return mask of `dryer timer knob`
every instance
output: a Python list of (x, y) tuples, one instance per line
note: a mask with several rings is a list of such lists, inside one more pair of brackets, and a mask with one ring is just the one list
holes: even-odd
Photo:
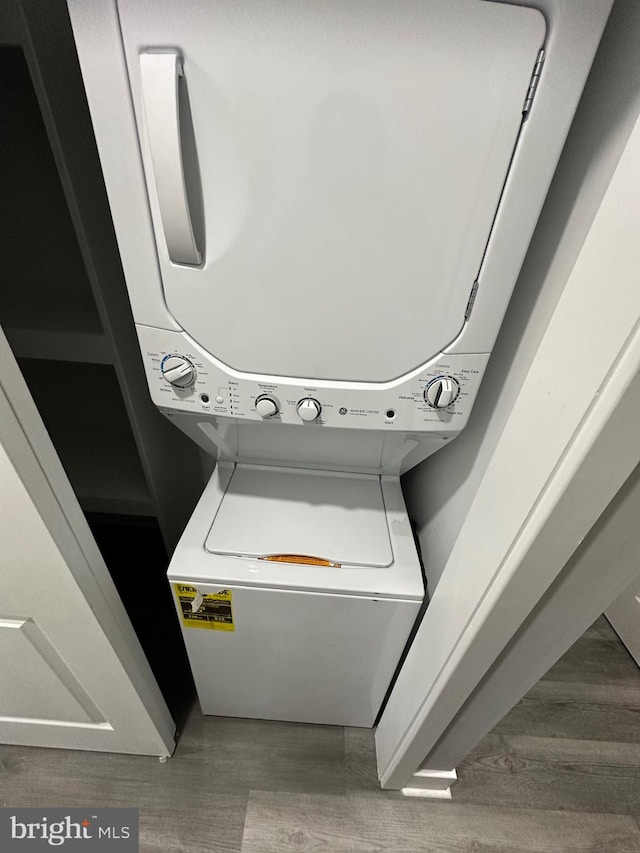
[(192, 384), (196, 375), (195, 367), (187, 358), (179, 354), (175, 354), (164, 358), (161, 363), (161, 371), (165, 380), (174, 386), (183, 388)]
[(424, 396), (427, 403), (434, 408), (441, 409), (445, 409), (453, 403), (459, 394), (460, 386), (455, 378), (448, 376), (440, 376), (429, 382), (425, 390)]

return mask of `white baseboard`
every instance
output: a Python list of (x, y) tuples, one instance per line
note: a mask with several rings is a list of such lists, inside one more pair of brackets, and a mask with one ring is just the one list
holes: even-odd
[(401, 789), (402, 794), (407, 797), (441, 799), (451, 799), (451, 787), (457, 780), (457, 774), (455, 769), (448, 771), (421, 769), (416, 772), (412, 777), (407, 786)]

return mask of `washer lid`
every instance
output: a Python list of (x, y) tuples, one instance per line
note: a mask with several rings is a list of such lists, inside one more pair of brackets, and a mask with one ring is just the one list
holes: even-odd
[[(273, 469), (262, 466), (237, 465), (205, 543), (205, 550), (211, 553), (255, 558), (288, 555), (318, 558), (339, 565), (386, 567), (394, 563), (380, 481), (377, 476), (290, 469)], [(278, 563), (271, 563), (276, 573)], [(290, 560), (285, 563), (290, 570)]]

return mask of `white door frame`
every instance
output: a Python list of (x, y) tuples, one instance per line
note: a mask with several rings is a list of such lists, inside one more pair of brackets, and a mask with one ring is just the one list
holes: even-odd
[[(493, 682), (496, 690), (479, 718), (466, 715), (467, 726), (461, 725), (465, 705), (536, 609), (584, 539), (640, 461), (640, 291), (637, 284), (640, 255), (637, 227), (640, 215), (640, 124), (638, 120), (522, 386), (379, 724), (376, 735), (379, 776), (384, 788), (433, 789), (441, 793), (454, 777), (454, 766), (501, 715), (543, 674), (532, 662), (551, 664), (630, 581), (633, 568), (622, 555), (606, 564), (608, 584), (580, 584), (580, 606), (566, 609), (564, 631), (549, 635), (544, 649), (535, 646), (532, 634), (519, 636), (520, 652), (531, 666), (532, 677)], [(588, 559), (582, 563), (586, 579), (590, 568)], [(543, 604), (552, 605), (552, 593)]]
[[(0, 444), (4, 458), (21, 483), (27, 506), (35, 508), (50, 537), (52, 562), (67, 564), (68, 574), (64, 578), (82, 615), (69, 603), (69, 634), (73, 635), (73, 619), (77, 618), (76, 637), (67, 648), (67, 664), (106, 717), (105, 724), (79, 725), (37, 720), (0, 718), (0, 743), (7, 743), (167, 756), (173, 753), (175, 725), (61, 464), (19, 370), (5, 336), (0, 329)], [(37, 559), (26, 536), (24, 546), (4, 570), (20, 572), (22, 558), (33, 576), (32, 560)], [(82, 655), (82, 642), (97, 656), (86, 664)], [(26, 589), (25, 594), (25, 611), (28, 615), (29, 596), (38, 591)], [(48, 637), (55, 648), (54, 638)]]

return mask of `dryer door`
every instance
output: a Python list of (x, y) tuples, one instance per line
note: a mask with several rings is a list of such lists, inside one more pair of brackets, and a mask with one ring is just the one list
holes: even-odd
[(462, 330), (467, 301), (481, 262), (521, 124), (521, 111), (536, 58), (545, 36), (545, 22), (538, 10), (479, 0), (354, 0), (235, 2), (228, 0), (117, 0), (139, 131), (166, 302), (175, 319), (202, 347), (225, 364), (244, 372), (318, 379), (382, 382), (408, 373), (446, 347)]

